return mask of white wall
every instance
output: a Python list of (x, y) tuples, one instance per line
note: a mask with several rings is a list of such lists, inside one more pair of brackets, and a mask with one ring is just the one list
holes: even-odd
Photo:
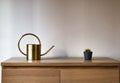
[[(70, 57), (70, 56), (74, 57), (79, 56), (83, 57), (83, 52), (85, 48), (90, 48), (94, 53), (93, 57), (94, 56), (105, 56), (114, 58), (120, 60), (120, 43), (119, 45), (120, 39), (120, 9), (119, 11), (120, 5), (120, 0), (0, 0), (0, 53), (0, 61), (2, 61), (10, 57), (14, 57), (14, 56), (18, 57), (22, 56), (24, 57), (19, 51), (17, 48), (17, 43), (22, 34), (29, 32), (30, 32), (34, 33), (40, 37), (42, 44), (42, 52), (45, 52), (50, 46), (54, 44), (56, 47), (50, 53), (43, 57)], [(22, 48), (25, 52), (25, 44), (29, 42), (33, 42), (34, 42), (31, 37), (30, 37), (22, 40)], [(29, 38), (31, 39), (28, 41)]]
[(83, 56), (82, 53), (85, 48), (89, 48), (93, 50), (94, 54), (94, 56), (106, 56), (115, 58), (120, 60), (119, 53), (120, 55), (120, 45), (119, 43), (120, 39), (119, 34), (120, 36), (120, 9), (119, 11), (120, 5), (120, 0), (67, 0), (69, 1), (66, 1), (65, 9), (66, 7), (65, 16), (66, 14), (65, 18), (66, 22), (65, 21), (66, 26), (65, 28), (66, 44), (67, 52), (69, 56)]

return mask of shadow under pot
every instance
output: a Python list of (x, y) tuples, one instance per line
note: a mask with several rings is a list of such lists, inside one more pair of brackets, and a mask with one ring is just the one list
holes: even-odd
[(92, 60), (92, 51), (84, 51), (84, 59), (87, 60)]

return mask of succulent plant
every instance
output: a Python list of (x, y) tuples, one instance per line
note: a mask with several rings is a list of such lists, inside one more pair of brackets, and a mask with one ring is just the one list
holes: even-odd
[(89, 48), (85, 49), (85, 51), (87, 51), (91, 52), (91, 49), (87, 49)]
[(93, 51), (92, 53), (91, 49), (87, 49), (89, 48), (85, 49), (84, 54), (84, 59), (87, 60), (92, 60), (92, 55)]

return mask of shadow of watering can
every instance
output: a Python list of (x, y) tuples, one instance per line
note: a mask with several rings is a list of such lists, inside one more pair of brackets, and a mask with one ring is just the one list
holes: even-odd
[[(23, 35), (22, 36), (19, 40), (18, 43), (18, 48), (21, 53), (27, 57), (27, 60), (41, 60), (41, 56), (45, 55), (46, 54), (54, 47), (54, 45), (46, 52), (43, 54), (41, 54), (41, 42), (39, 38), (34, 34), (30, 33), (27, 33)], [(31, 35), (37, 38), (37, 39), (39, 43), (40, 44), (27, 44), (27, 48), (26, 49), (27, 53), (24, 53), (20, 48), (20, 43), (21, 39), (25, 36), (28, 36), (26, 35)]]

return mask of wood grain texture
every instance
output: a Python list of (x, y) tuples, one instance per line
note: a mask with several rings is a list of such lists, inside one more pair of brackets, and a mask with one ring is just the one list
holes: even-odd
[(2, 83), (59, 83), (60, 79), (59, 78), (60, 72), (58, 70), (50, 69), (39, 69), (41, 68), (37, 69), (39, 68), (35, 69), (37, 68), (31, 68), (33, 69), (29, 68), (25, 69), (24, 67), (24, 69), (20, 68), (21, 69), (17, 68), (19, 69), (14, 68), (16, 69), (3, 69), (2, 74), (3, 78), (2, 79)]
[(78, 69), (72, 68), (74, 69), (69, 69), (65, 68), (67, 69), (62, 69), (61, 72), (61, 83), (119, 83), (119, 72), (118, 68), (111, 68), (103, 67), (105, 68), (101, 67), (103, 68), (98, 68), (94, 67), (96, 68), (91, 67), (89, 68), (82, 68)]
[(27, 61), (25, 57), (15, 57), (2, 62), (2, 83), (120, 83), (120, 65), (119, 61), (110, 58), (102, 57), (98, 57), (92, 59), (94, 60), (90, 61), (84, 61), (84, 59), (79, 57), (63, 58), (45, 58), (41, 60), (37, 61)]
[(66, 66), (64, 67), (69, 66), (119, 66), (119, 61), (109, 58), (105, 57), (96, 57), (96, 58), (94, 57), (92, 61), (84, 61), (84, 59), (79, 57), (75, 57), (69, 58), (71, 57), (67, 58), (43, 58), (42, 60), (36, 61), (27, 61), (25, 57), (14, 57), (12, 58), (7, 60), (1, 63), (2, 66), (12, 66), (10, 67), (15, 66), (20, 66), (18, 67), (22, 66), (26, 66), (24, 67), (29, 66), (52, 66), (50, 67), (55, 66)]

